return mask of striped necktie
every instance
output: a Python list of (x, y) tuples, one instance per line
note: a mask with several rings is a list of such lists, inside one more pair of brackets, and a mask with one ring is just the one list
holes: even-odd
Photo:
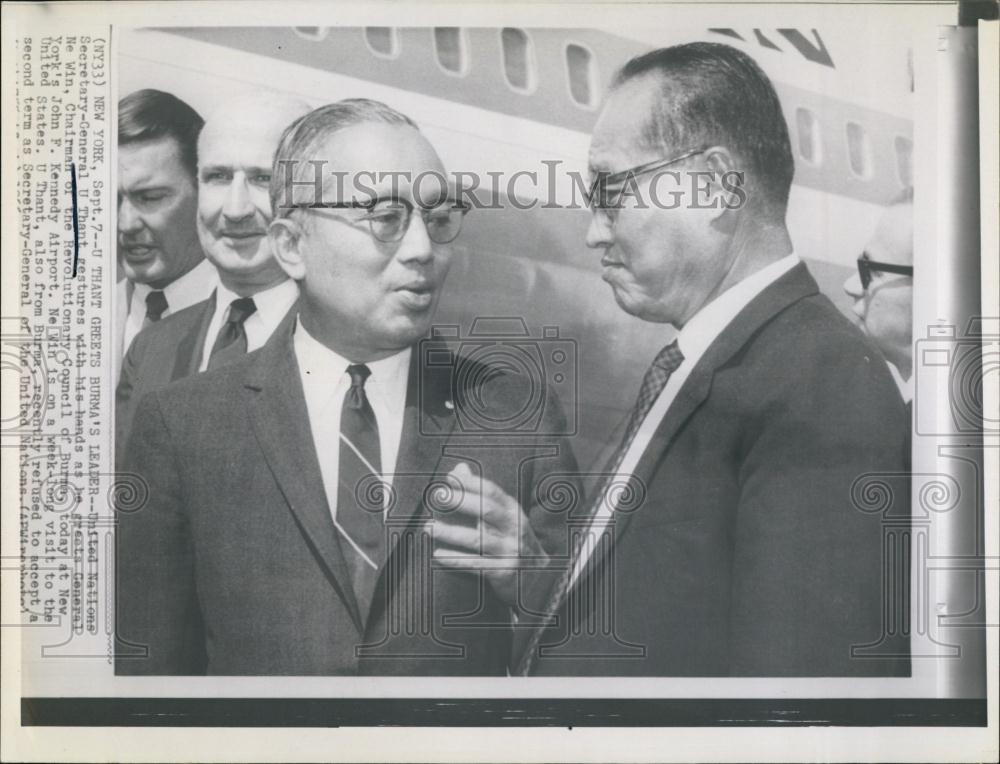
[(369, 611), (379, 573), (386, 557), (383, 509), (380, 499), (383, 494), (377, 483), (381, 478), (380, 440), (377, 422), (364, 388), (365, 383), (371, 372), (365, 364), (353, 364), (346, 369), (351, 379), (351, 386), (344, 398), (341, 414), (337, 505), (336, 512), (337, 523), (350, 548), (345, 550), (352, 579), (352, 585), (364, 620)]

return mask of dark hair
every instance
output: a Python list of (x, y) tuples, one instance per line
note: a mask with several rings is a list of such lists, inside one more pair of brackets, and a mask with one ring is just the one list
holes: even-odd
[(652, 51), (629, 61), (615, 77), (613, 88), (642, 75), (655, 75), (660, 82), (661, 98), (644, 131), (649, 144), (671, 151), (680, 151), (718, 145), (727, 147), (741, 163), (749, 193), (748, 206), (770, 217), (783, 219), (794, 172), (794, 164), (787, 127), (778, 97), (770, 80), (751, 57), (731, 46), (715, 43), (696, 42)]
[(197, 140), (204, 123), (202, 117), (189, 105), (172, 94), (152, 89), (143, 89), (131, 93), (120, 100), (118, 106), (118, 145), (123, 146), (170, 137), (176, 141), (180, 149), (181, 162), (194, 178), (197, 174)]
[(308, 164), (321, 144), (333, 134), (350, 127), (367, 123), (379, 123), (409, 126), (419, 130), (415, 122), (405, 115), (383, 103), (371, 99), (353, 98), (322, 106), (299, 118), (285, 129), (275, 154), (269, 192), (274, 218), (286, 217), (290, 210), (281, 205), (279, 197), (288, 179), (285, 163), (292, 162), (291, 180), (296, 183), (290, 187), (291, 200), (285, 199), (292, 205), (320, 202), (311, 193), (307, 202), (295, 191), (301, 188), (304, 195), (308, 181), (304, 180), (307, 172), (314, 173), (314, 168)]

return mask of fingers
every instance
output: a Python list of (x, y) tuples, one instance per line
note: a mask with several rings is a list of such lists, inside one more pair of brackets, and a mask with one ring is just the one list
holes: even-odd
[(444, 545), (453, 549), (477, 555), (487, 555), (497, 557), (518, 557), (518, 539), (516, 534), (502, 533), (487, 524), (463, 525), (448, 522), (446, 518), (435, 523), (433, 532), (435, 547), (439, 548)]
[[(456, 481), (461, 488), (461, 499), (454, 506), (450, 506), (448, 514), (454, 512), (465, 518), (482, 522), (502, 533), (516, 532), (517, 521), (522, 511), (517, 502), (493, 482), (474, 474), (468, 464), (462, 462), (447, 474), (448, 481)], [(447, 515), (443, 515), (441, 519), (446, 519)]]
[(461, 526), (439, 522), (434, 525), (433, 533), (435, 545), (435, 555), (440, 549), (439, 545), (443, 544), (456, 550), (473, 554), (481, 554), (484, 547), (482, 535), (478, 527)]
[(508, 557), (494, 557), (459, 551), (436, 549), (434, 555), (435, 565), (449, 568), (466, 570), (501, 571), (516, 572), (519, 567), (516, 560), (512, 560)]
[(503, 489), (488, 479), (475, 474), (468, 463), (461, 462), (447, 474), (458, 481), (466, 493), (478, 494), (486, 498), (499, 503), (512, 502), (513, 500)]
[(508, 605), (515, 601), (517, 573), (522, 564), (520, 552), (524, 527), (527, 521), (518, 503), (491, 480), (475, 475), (468, 463), (460, 462), (448, 475), (449, 482), (456, 481), (461, 488), (461, 499), (452, 512), (442, 514), (434, 529), (435, 546), (434, 555), (435, 564), (451, 569), (483, 572), (498, 597)]

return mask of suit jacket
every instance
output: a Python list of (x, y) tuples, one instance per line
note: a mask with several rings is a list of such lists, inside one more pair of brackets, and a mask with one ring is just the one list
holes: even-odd
[(120, 279), (115, 286), (115, 292), (113, 316), (113, 345), (111, 354), (112, 370), (113, 379), (117, 381), (120, 375), (124, 351), (123, 347), (126, 321), (132, 293), (132, 284), (126, 279)]
[[(804, 265), (798, 265), (755, 297), (701, 357), (657, 428), (634, 473), (646, 498), (636, 510), (616, 513), (612, 542), (596, 554), (554, 614), (557, 621), (542, 637), (543, 651), (531, 670), (540, 675), (827, 676), (909, 674), (909, 661), (852, 656), (852, 647), (877, 642), (883, 634), (882, 515), (861, 510), (852, 500), (853, 481), (867, 473), (902, 471), (908, 425), (901, 399), (878, 351), (819, 291)], [(538, 609), (548, 596), (543, 586), (531, 595)], [(514, 649), (523, 653), (528, 638), (525, 632)], [(908, 514), (909, 496), (895, 495)]]
[[(209, 298), (169, 316), (139, 332), (125, 356), (116, 393), (116, 430), (118, 449), (121, 454), (127, 442), (136, 406), (143, 396), (182, 378), (198, 373), (205, 346), (206, 337), (215, 309), (216, 291)], [(275, 332), (291, 328), (297, 314), (297, 305), (292, 307)]]
[[(363, 674), (505, 675), (510, 660), (512, 617), (480, 573), (445, 569), (432, 565), (432, 531), (445, 490), (439, 478), (463, 460), (529, 507), (544, 474), (574, 474), (574, 462), (564, 436), (484, 434), (456, 416), (467, 404), (488, 406), (489, 421), (508, 422), (539, 389), (523, 377), (495, 370), (454, 373), (461, 359), (439, 355), (428, 365), (414, 348), (400, 447), (387, 522), (390, 551), (369, 613), (360, 612), (324, 492), (290, 330), (277, 331), (267, 345), (233, 365), (188, 378), (145, 397), (138, 409), (124, 469), (142, 477), (148, 487), (148, 502), (139, 511), (121, 513), (118, 534), (118, 674)], [(544, 544), (559, 535), (562, 518), (552, 508), (535, 505), (528, 514)], [(538, 432), (558, 432), (566, 426), (558, 402), (546, 392)]]

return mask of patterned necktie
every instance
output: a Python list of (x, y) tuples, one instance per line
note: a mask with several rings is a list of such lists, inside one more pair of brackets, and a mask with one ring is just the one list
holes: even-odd
[[(589, 516), (593, 517), (605, 499), (604, 495), (622, 463), (640, 427), (674, 371), (680, 366), (684, 357), (675, 340), (660, 351), (644, 376), (636, 402), (630, 414), (620, 446), (609, 460), (605, 473), (595, 492)], [(577, 564), (577, 557), (585, 547), (582, 543), (576, 550), (576, 555), (570, 559), (568, 566), (551, 592), (543, 612), (548, 613), (557, 611), (576, 578), (573, 574)], [(538, 648), (544, 632), (544, 628), (535, 628), (514, 675), (528, 676), (537, 658)]]
[(145, 299), (146, 304), (145, 325), (159, 321), (168, 307), (167, 301), (163, 290), (155, 290), (148, 293)]
[(637, 399), (629, 418), (618, 455), (611, 472), (617, 469), (642, 423), (672, 374), (685, 359), (675, 340), (659, 352), (644, 376)]
[(381, 476), (380, 442), (377, 421), (363, 387), (371, 372), (365, 364), (348, 366), (347, 372), (351, 379), (351, 387), (345, 396), (341, 414), (337, 506), (336, 510), (337, 524), (348, 542), (344, 548), (352, 578), (352, 583), (363, 620), (367, 617), (380, 570), (385, 560), (385, 541), (382, 496), (379, 483)]
[(209, 370), (231, 363), (246, 354), (248, 346), (244, 323), (257, 310), (253, 297), (243, 297), (232, 301), (230, 306), (227, 319), (221, 328), (212, 348), (208, 366)]

